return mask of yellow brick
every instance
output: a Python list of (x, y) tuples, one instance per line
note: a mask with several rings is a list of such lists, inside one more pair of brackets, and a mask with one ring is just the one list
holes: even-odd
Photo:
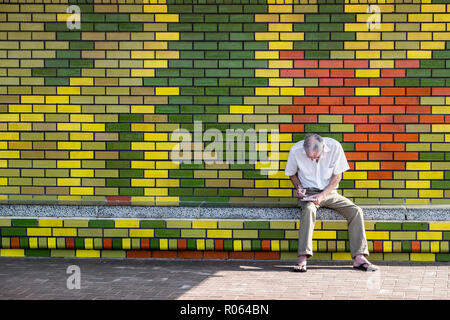
[(430, 32), (409, 32), (407, 33), (408, 37), (407, 40), (432, 40), (432, 33)]
[(432, 55), (432, 51), (422, 51), (408, 50), (407, 53), (407, 58), (410, 59), (431, 59)]
[(43, 122), (44, 120), (44, 114), (38, 114), (34, 113), (36, 114), (21, 114), (20, 119), (20, 121), (25, 122)]
[(422, 23), (421, 26), (421, 30), (425, 32), (430, 31), (446, 31), (446, 27), (445, 23)]
[(168, 63), (167, 60), (147, 60), (145, 61), (144, 62), (144, 68), (166, 68), (168, 67)]
[(48, 103), (53, 104), (51, 103), (60, 104), (68, 104), (69, 102), (69, 96), (46, 96), (46, 103)]
[(94, 140), (94, 136), (93, 133), (85, 132), (87, 133), (81, 132), (70, 132), (70, 140), (81, 140), (90, 141)]
[(166, 50), (162, 51), (156, 51), (156, 59), (179, 59), (179, 51), (173, 51)]
[(432, 132), (442, 132), (446, 133), (450, 132), (450, 124), (432, 124)]
[(70, 95), (79, 95), (80, 93), (80, 87), (58, 87), (57, 90), (57, 94)]
[(2, 151), (4, 150), (0, 151), (0, 158), (8, 158), (6, 159), (13, 158), (20, 158), (20, 152), (18, 151)]
[(30, 249), (37, 249), (38, 247), (38, 242), (37, 238), (31, 237), (29, 239), (29, 245)]
[(430, 162), (406, 162), (406, 170), (422, 170), (429, 171), (430, 169)]
[(279, 33), (277, 32), (255, 32), (255, 36), (254, 36), (256, 41), (262, 41), (275, 40), (279, 40)]
[(93, 195), (94, 193), (94, 188), (92, 187), (71, 187), (70, 189), (70, 193), (73, 195)]
[(367, 179), (367, 172), (362, 172), (352, 171), (348, 172), (348, 171), (343, 173), (343, 179), (360, 179), (362, 180)]
[(169, 141), (168, 138), (168, 134), (166, 133), (144, 133), (144, 140), (147, 141)]
[(144, 12), (147, 13), (166, 13), (167, 11), (167, 6), (165, 5), (155, 5), (151, 4), (149, 5), (144, 5)]
[(255, 59), (279, 59), (279, 52), (277, 51), (255, 51)]
[(356, 59), (380, 59), (381, 53), (380, 55), (380, 51), (372, 50), (370, 51), (356, 51)]
[(303, 41), (304, 39), (304, 33), (302, 32), (284, 32), (280, 33), (280, 40), (283, 41)]
[(394, 68), (394, 60), (371, 60), (370, 63), (370, 68), (381, 68), (379, 69), (386, 68)]
[(70, 78), (70, 86), (92, 86), (93, 84), (93, 78)]
[(80, 131), (80, 127), (81, 127), (79, 123), (57, 123), (57, 130), (60, 131)]
[(450, 114), (450, 107), (446, 106), (432, 106), (432, 113), (435, 114)]
[(435, 253), (440, 253), (440, 242), (438, 241), (431, 241), (430, 244), (430, 252)]
[(269, 50), (293, 50), (293, 44), (292, 42), (282, 41), (272, 41), (270, 42), (269, 43)]
[(177, 32), (156, 32), (155, 36), (155, 40), (159, 41), (164, 40), (175, 41), (179, 40), (179, 33)]
[(92, 159), (94, 158), (94, 154), (93, 151), (71, 151), (70, 154), (70, 159)]
[(18, 132), (1, 132), (0, 139), (1, 140), (18, 140), (20, 139), (19, 134)]
[(444, 230), (446, 231), (450, 230), (450, 222), (429, 222), (429, 230)]
[(86, 238), (85, 237), (84, 242), (85, 249), (90, 250), (94, 248), (93, 241), (93, 239), (91, 238)]
[(134, 77), (154, 77), (155, 73), (155, 70), (153, 69), (131, 69), (131, 76)]
[(450, 22), (450, 14), (448, 13), (444, 14), (442, 13), (440, 14), (436, 14), (432, 15), (434, 16), (434, 22)]
[(292, 12), (293, 8), (292, 9), (292, 5), (268, 5), (269, 13), (287, 13)]
[(131, 186), (134, 187), (154, 187), (155, 185), (155, 179), (131, 179)]
[(443, 180), (444, 176), (444, 175), (443, 171), (420, 171), (419, 174), (419, 179), (430, 179)]
[(289, 87), (293, 86), (293, 79), (285, 78), (270, 78), (269, 81), (269, 86), (287, 87)]
[(130, 237), (140, 237), (144, 238), (149, 237), (154, 237), (154, 230), (152, 229), (130, 229)]
[(355, 188), (379, 188), (379, 181), (377, 180), (355, 180)]
[(94, 170), (90, 169), (73, 169), (69, 171), (71, 172), (70, 173), (71, 177), (90, 177), (90, 178), (94, 177)]
[(281, 88), (280, 91), (280, 95), (285, 96), (303, 96), (304, 94), (304, 88)]
[(52, 235), (52, 229), (50, 228), (27, 228), (27, 236), (47, 236), (47, 237)]
[(356, 69), (356, 77), (380, 77), (380, 70), (376, 69)]
[(12, 105), (14, 104), (8, 106), (8, 108), (9, 112), (12, 113), (19, 112), (17, 113), (28, 112), (32, 112), (32, 105)]
[(192, 221), (192, 228), (203, 229), (217, 229), (217, 221), (215, 220), (202, 220), (198, 221), (198, 220), (196, 221)]
[[(278, 32), (282, 31), (287, 32), (292, 32), (292, 23), (269, 23), (268, 27), (268, 31), (271, 32)], [(256, 36), (256, 33), (255, 34)]]
[(207, 230), (207, 238), (232, 238), (232, 230)]
[(279, 187), (279, 183), (278, 180), (255, 180), (255, 188), (277, 188)]
[(380, 93), (379, 88), (355, 88), (355, 95), (358, 96), (378, 96)]
[(43, 104), (45, 100), (45, 97), (43, 96), (21, 96), (21, 103), (33, 103), (31, 104), (38, 103)]
[(162, 250), (168, 250), (168, 239), (160, 239), (159, 242), (159, 249)]
[(53, 237), (73, 237), (77, 236), (77, 229), (75, 228), (53, 228)]
[(118, 228), (139, 228), (139, 220), (126, 220), (118, 219), (116, 220), (115, 221), (115, 227)]
[(446, 12), (445, 5), (446, 4), (422, 4), (421, 7), (421, 12)]
[(279, 70), (277, 69), (255, 69), (255, 77), (271, 77), (276, 78), (274, 77), (279, 77)]
[(58, 178), (57, 181), (57, 185), (60, 186), (80, 186), (81, 182), (81, 179), (77, 178)]
[(155, 167), (155, 162), (153, 161), (132, 161), (131, 164), (131, 168), (134, 169), (154, 169)]
[(270, 96), (279, 95), (279, 88), (263, 87), (259, 87), (255, 88), (255, 94), (256, 96), (260, 95), (265, 96)]
[(443, 41), (439, 41), (441, 42), (435, 41), (431, 42), (425, 41), (427, 42), (421, 42), (420, 45), (420, 49), (425, 50), (445, 50), (446, 46), (445, 48), (446, 43)]
[(131, 145), (131, 150), (155, 150), (155, 143), (153, 142), (132, 142)]
[[(433, 21), (433, 14), (426, 14), (422, 13), (418, 14), (414, 14), (410, 13), (409, 15), (408, 13), (408, 22), (431, 22)], [(436, 17), (439, 15), (434, 15), (435, 17), (435, 19), (437, 22)]]
[(368, 30), (365, 31), (367, 32), (357, 32), (356, 35), (356, 40), (359, 41), (380, 41), (381, 39), (381, 33), (377, 32), (373, 32)]
[(343, 7), (345, 7), (345, 12), (348, 13), (367, 13), (368, 7), (368, 5), (366, 4), (347, 4)]
[(368, 240), (389, 240), (389, 232), (387, 231), (366, 231), (366, 236)]
[(417, 232), (417, 240), (442, 240), (442, 232)]
[(155, 14), (155, 22), (179, 22), (179, 15), (177, 14)]
[(429, 203), (429, 199), (418, 199), (409, 198), (405, 199), (405, 204), (408, 205), (428, 205)]
[(250, 114), (254, 113), (254, 106), (238, 105), (230, 105), (230, 113), (235, 114)]
[(100, 258), (100, 250), (91, 250), (77, 249), (76, 252), (76, 257), (83, 258)]
[(144, 177), (147, 178), (168, 178), (168, 170), (145, 170), (144, 173)]
[(77, 160), (58, 160), (57, 163), (57, 167), (60, 168), (80, 168), (81, 166), (81, 161)]
[(348, 261), (352, 260), (351, 253), (345, 252), (332, 252), (332, 260), (337, 260), (337, 261), (341, 260), (345, 260)]
[(62, 142), (58, 142), (58, 148), (59, 150), (76, 149), (78, 150), (81, 149), (81, 142), (72, 142), (60, 141)]
[(370, 42), (369, 43), (369, 49), (372, 50), (395, 50), (395, 45), (393, 41), (372, 41)]
[(131, 113), (154, 113), (154, 105), (132, 105), (131, 108)]
[(166, 188), (145, 188), (144, 191), (145, 196), (167, 196), (168, 194), (168, 189)]
[(350, 41), (346, 41), (344, 44), (344, 49), (347, 50), (364, 50), (369, 48), (369, 43), (366, 41), (354, 42)]
[[(275, 68), (278, 69), (292, 69), (293, 67), (293, 61), (291, 60), (269, 60), (269, 65), (267, 66), (271, 69)], [(291, 80), (293, 79), (288, 79)]]
[(156, 95), (179, 95), (179, 88), (175, 87), (157, 87), (156, 90)]
[(105, 130), (105, 124), (100, 123), (90, 124), (84, 124), (84, 123), (81, 125), (82, 131), (87, 131), (104, 132)]
[(336, 231), (329, 231), (315, 230), (313, 234), (313, 239), (336, 239)]
[(179, 179), (157, 179), (156, 182), (156, 187), (179, 187), (180, 185)]
[(24, 257), (24, 249), (0, 249), (0, 256), (7, 257)]
[(292, 197), (292, 189), (269, 189), (268, 192), (268, 196), (271, 197)]
[(169, 155), (168, 152), (163, 152), (153, 151), (155, 152), (149, 151), (151, 152), (145, 152), (144, 155), (144, 159), (147, 160), (165, 160), (169, 159)]
[(443, 190), (419, 190), (419, 198), (443, 198), (444, 195)]
[(413, 181), (406, 181), (406, 188), (424, 188), (429, 189), (430, 187), (430, 181), (425, 181), (415, 180), (417, 181), (411, 180)]
[(151, 51), (147, 50), (148, 51), (144, 51), (140, 50), (142, 51), (131, 51), (131, 59), (154, 59), (155, 57), (155, 51)]
[(383, 241), (383, 252), (392, 252), (392, 241)]

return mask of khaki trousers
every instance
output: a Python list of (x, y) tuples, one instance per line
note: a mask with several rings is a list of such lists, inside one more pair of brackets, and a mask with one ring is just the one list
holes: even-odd
[[(362, 209), (345, 197), (341, 195), (336, 190), (329, 193), (324, 200), (319, 203), (317, 207), (313, 202), (298, 201), (301, 211), (299, 231), (298, 254), (299, 255), (313, 256), (312, 245), (312, 239), (316, 218), (316, 214), (317, 208), (321, 207), (325, 207), (333, 209), (346, 218), (348, 225), (351, 255), (353, 259), (357, 255), (361, 254), (368, 256), (369, 254), (367, 241), (365, 231), (363, 213)], [(308, 196), (320, 193), (321, 190), (315, 189), (306, 189), (306, 195)]]

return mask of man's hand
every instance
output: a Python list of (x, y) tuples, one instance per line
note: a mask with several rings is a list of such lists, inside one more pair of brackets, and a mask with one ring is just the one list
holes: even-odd
[(321, 193), (311, 196), (316, 199), (312, 202), (316, 205), (320, 205), (318, 204), (323, 201), (325, 199), (325, 195), (324, 195)]
[(296, 191), (296, 195), (299, 199), (303, 199), (301, 198), (305, 197), (306, 193), (306, 189), (301, 188), (297, 188)]

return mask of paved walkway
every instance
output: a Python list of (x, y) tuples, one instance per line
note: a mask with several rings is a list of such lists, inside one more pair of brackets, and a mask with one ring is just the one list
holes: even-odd
[[(224, 300), (247, 299), (274, 300), (319, 299), (450, 299), (450, 263), (445, 263), (379, 262), (380, 271), (368, 273), (351, 269), (351, 262), (326, 262), (310, 261), (307, 274), (290, 272), (293, 263), (284, 261), (228, 261), (113, 259), (26, 258), (13, 258), (1, 257), (0, 262), (0, 299), (132, 299), (183, 300), (197, 299), (206, 300), (213, 299)], [(76, 278), (80, 274), (78, 283)], [(79, 283), (80, 289), (76, 288)]]

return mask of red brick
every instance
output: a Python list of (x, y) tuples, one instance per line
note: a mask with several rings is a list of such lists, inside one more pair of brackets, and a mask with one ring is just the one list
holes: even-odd
[(407, 142), (418, 142), (418, 134), (414, 134), (416, 133), (412, 134), (395, 134), (394, 137), (394, 141)]
[(444, 123), (444, 115), (421, 115), (420, 118), (420, 123)]
[(369, 80), (366, 78), (347, 78), (346, 77), (344, 86), (349, 87), (364, 87), (369, 85)]
[(406, 90), (404, 89), (406, 88), (381, 88), (380, 92), (381, 96), (401, 96), (405, 95)]
[(150, 258), (151, 256), (151, 251), (145, 250), (127, 250), (126, 253), (126, 257), (129, 258)]
[(393, 119), (393, 115), (369, 115), (369, 123), (392, 123)]
[(427, 96), (431, 95), (431, 88), (407, 88), (406, 91), (406, 95), (411, 96), (411, 95), (416, 96), (416, 95), (421, 96)]
[(253, 252), (248, 252), (242, 251), (240, 252), (230, 252), (230, 259), (248, 260), (252, 260), (255, 259), (255, 253)]
[[(394, 97), (382, 96), (377, 96), (375, 97), (370, 97), (369, 99), (369, 103), (372, 105), (385, 105), (394, 104)], [(380, 113), (384, 113), (382, 109)]]
[(176, 257), (183, 259), (202, 259), (203, 256), (202, 251), (197, 251), (187, 250), (185, 251), (178, 251), (178, 256)]
[(344, 103), (347, 105), (359, 105), (368, 104), (369, 99), (367, 98), (369, 97), (345, 97), (344, 99)]
[(412, 252), (415, 253), (419, 253), (421, 252), (420, 245), (420, 241), (412, 241)]
[(395, 82), (393, 78), (370, 78), (369, 81), (369, 85), (372, 87), (393, 87), (395, 84)]
[(367, 141), (367, 134), (361, 134), (355, 133), (357, 134), (344, 133), (343, 138), (344, 141), (347, 142), (363, 142)]
[(355, 131), (358, 132), (379, 132), (379, 124), (357, 124), (355, 127)]
[[(392, 106), (381, 106), (381, 114), (404, 114), (405, 112), (405, 106), (399, 105), (394, 105)], [(391, 98), (390, 98), (388, 99), (393, 99)]]
[(344, 66), (344, 64), (343, 60), (319, 60), (319, 68), (343, 68)]
[(348, 161), (363, 161), (367, 160), (367, 152), (345, 152), (346, 157)]
[(405, 144), (403, 143), (382, 143), (380, 147), (380, 150), (383, 151), (404, 151), (405, 149)]
[(166, 258), (173, 259), (177, 258), (177, 251), (157, 250), (152, 252), (152, 257), (155, 258)]
[(367, 123), (368, 119), (368, 116), (366, 115), (344, 115), (343, 120), (344, 123)]
[(362, 68), (368, 68), (369, 66), (369, 61), (367, 60), (345, 60), (344, 63), (344, 68), (353, 68), (357, 69)]
[(305, 73), (303, 69), (280, 69), (280, 76), (281, 78), (285, 77), (292, 78), (298, 77), (303, 78), (305, 75)]
[(354, 106), (350, 106), (340, 105), (342, 106), (336, 105), (332, 105), (334, 106), (330, 106), (330, 113), (333, 114), (354, 114)]
[(323, 106), (316, 105), (318, 106), (305, 106), (305, 113), (307, 114), (311, 113), (312, 114), (328, 114), (329, 112), (329, 107), (327, 106), (321, 105)]
[(104, 238), (103, 241), (103, 249), (108, 250), (112, 249), (112, 239), (110, 238)]
[(419, 122), (419, 118), (418, 115), (406, 115), (402, 114), (404, 115), (395, 115), (394, 118), (394, 122), (397, 123), (417, 123)]
[(406, 106), (406, 113), (409, 114), (430, 114), (431, 112), (431, 107), (429, 106)]
[(420, 97), (409, 96), (411, 97), (396, 97), (395, 100), (395, 104), (408, 105), (416, 105), (420, 103), (419, 98)]
[(303, 59), (304, 57), (304, 51), (280, 51), (280, 59)]
[(283, 114), (303, 114), (304, 112), (304, 106), (280, 106), (280, 113)]
[(294, 60), (294, 68), (318, 68), (318, 60)]
[(349, 77), (353, 78), (355, 73), (353, 69), (331, 69), (330, 76), (333, 77)]
[(229, 254), (228, 252), (220, 251), (204, 251), (203, 254), (203, 258), (206, 259), (227, 259), (229, 258)]
[(396, 60), (395, 63), (395, 68), (407, 68), (405, 69), (412, 68), (420, 68), (420, 60)]
[(328, 96), (329, 94), (329, 88), (305, 88), (305, 96), (313, 96), (324, 95)]
[(316, 97), (303, 97), (299, 96), (297, 97), (293, 97), (293, 103), (296, 105), (316, 105), (318, 101), (318, 98)]
[(381, 180), (391, 180), (392, 178), (392, 171), (368, 171), (368, 176), (367, 176), (369, 180), (376, 180), (380, 179)]
[(369, 134), (368, 140), (371, 142), (392, 142), (393, 138), (392, 134)]
[(366, 113), (367, 114), (378, 114), (380, 111), (380, 107), (378, 106), (374, 106), (371, 105), (367, 106), (356, 106), (356, 113), (358, 114), (362, 114)]
[(328, 69), (306, 69), (305, 72), (305, 77), (309, 77), (313, 78), (320, 77), (330, 77), (330, 70)]
[(450, 96), (450, 88), (448, 87), (433, 87), (432, 90), (432, 95), (449, 96)]
[(396, 152), (394, 155), (394, 160), (418, 160), (419, 158), (418, 152)]
[[(369, 152), (369, 156), (368, 159), (371, 160), (393, 160), (393, 153), (391, 152)], [(381, 148), (380, 149), (381, 151)]]
[(342, 87), (340, 88), (331, 88), (330, 90), (330, 94), (333, 96), (353, 96), (354, 94), (354, 88), (348, 88)]
[(265, 251), (269, 251), (271, 250), (270, 241), (271, 240), (262, 240), (261, 243), (261, 250)]
[(405, 162), (381, 162), (380, 165), (380, 169), (383, 170), (404, 170), (405, 168)]
[(356, 143), (355, 146), (355, 151), (378, 151), (380, 147), (379, 144), (380, 143)]
[(180, 250), (186, 250), (187, 246), (187, 242), (186, 239), (178, 239), (177, 244), (177, 249)]
[(294, 115), (293, 118), (293, 122), (296, 123), (316, 123), (317, 121), (317, 116), (315, 115)]
[(148, 238), (141, 238), (140, 244), (140, 248), (143, 249), (149, 249), (150, 247), (150, 239)]
[(343, 97), (319, 97), (319, 104), (324, 105), (339, 105), (343, 104)]
[[(343, 78), (320, 78), (319, 81), (319, 86), (343, 86), (344, 80), (343, 82)], [(334, 89), (333, 87), (332, 89)]]
[(383, 252), (383, 242), (381, 241), (374, 241), (373, 244), (373, 252), (375, 253), (379, 253)]
[[(74, 249), (75, 245), (75, 243), (74, 238), (66, 238), (65, 241), (65, 249)], [(106, 249), (105, 247), (104, 249)]]
[(223, 244), (223, 240), (214, 240), (214, 247), (216, 251), (223, 251), (224, 249)]
[(10, 245), (11, 249), (19, 249), (20, 247), (20, 241), (18, 237), (12, 237), (10, 240)]
[[(280, 124), (280, 132), (304, 132), (304, 125), (302, 124)], [(294, 122), (296, 122), (295, 119)], [(297, 121), (300, 122), (302, 121)]]
[(406, 75), (406, 70), (404, 69), (382, 69), (381, 72), (381, 77), (392, 77), (396, 78), (401, 77), (405, 77)]
[(404, 132), (405, 130), (405, 125), (403, 124), (382, 124), (381, 127), (381, 132), (397, 132), (395, 133)]
[(262, 260), (279, 260), (280, 258), (280, 253), (278, 252), (255, 252), (255, 259)]

